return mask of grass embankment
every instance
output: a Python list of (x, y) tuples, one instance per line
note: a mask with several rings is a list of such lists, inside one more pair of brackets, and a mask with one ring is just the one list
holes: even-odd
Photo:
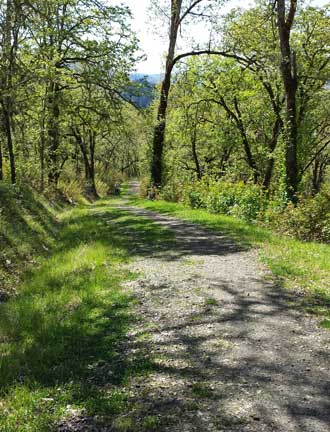
[(247, 247), (255, 247), (259, 248), (261, 258), (283, 287), (294, 289), (298, 292), (297, 300), (305, 309), (322, 317), (321, 325), (330, 329), (330, 245), (310, 242), (303, 242), (279, 235), (256, 225), (250, 224), (228, 216), (212, 214), (204, 210), (191, 209), (181, 204), (158, 201), (148, 201), (131, 198), (133, 204), (155, 211), (169, 214), (188, 221), (199, 224), (218, 232), (228, 235)]
[[(55, 228), (50, 216), (41, 211), (39, 204), (28, 215), (20, 216), (21, 208), (14, 211), (16, 220), (21, 222), (20, 227), (10, 226), (10, 220), (6, 220), (6, 231), (9, 245), (15, 237), (23, 239), (25, 246), (16, 245), (22, 259), (43, 245), (52, 249), (52, 256), (35, 258), (35, 268), (25, 275), (25, 283), (20, 287), (16, 296), (0, 305), (0, 430), (7, 432), (47, 431), (55, 430), (59, 420), (69, 417), (91, 417), (96, 424), (111, 426), (114, 420), (127, 409), (128, 396), (125, 392), (125, 384), (134, 376), (147, 373), (151, 367), (147, 355), (138, 349), (131, 355), (125, 354), (126, 333), (135, 320), (132, 310), (135, 301), (131, 294), (122, 288), (122, 282), (134, 277), (121, 267), (136, 253), (136, 243), (167, 241), (169, 233), (148, 221), (128, 215), (118, 209), (111, 208), (108, 201), (100, 201), (95, 204), (66, 211), (57, 216), (58, 222)], [(22, 197), (17, 204), (26, 203), (26, 197)], [(7, 248), (6, 253), (9, 259), (14, 259)], [(26, 225), (26, 217), (34, 225)], [(14, 233), (23, 227), (23, 231)]]
[(57, 229), (55, 218), (55, 209), (50, 206), (47, 202), (36, 194), (31, 189), (25, 188), (14, 187), (7, 185), (0, 185), (0, 301), (4, 300), (14, 294), (15, 290), (21, 279), (21, 277), (28, 268), (36, 264), (36, 257), (41, 255), (47, 256), (56, 239)]

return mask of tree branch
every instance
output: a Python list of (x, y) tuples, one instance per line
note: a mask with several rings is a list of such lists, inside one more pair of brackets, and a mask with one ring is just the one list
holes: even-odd
[(186, 10), (182, 15), (179, 20), (179, 24), (181, 24), (186, 17), (197, 5), (203, 1), (204, 0), (195, 0)]
[(222, 56), (228, 58), (232, 58), (236, 60), (240, 61), (246, 64), (251, 64), (255, 61), (252, 59), (248, 59), (225, 51), (207, 50), (202, 50), (200, 51), (193, 51), (177, 55), (173, 60), (171, 65), (171, 69), (181, 60), (184, 58), (192, 56), (207, 55), (215, 55)]
[(320, 148), (312, 158), (310, 161), (302, 171), (302, 173), (305, 173), (312, 164), (316, 159), (326, 148), (330, 143), (330, 140), (329, 140)]

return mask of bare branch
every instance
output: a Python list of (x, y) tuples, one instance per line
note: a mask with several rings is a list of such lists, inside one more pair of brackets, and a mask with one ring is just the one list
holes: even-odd
[(182, 15), (179, 20), (179, 24), (181, 24), (188, 14), (190, 14), (195, 7), (203, 1), (204, 0), (195, 0), (186, 10)]

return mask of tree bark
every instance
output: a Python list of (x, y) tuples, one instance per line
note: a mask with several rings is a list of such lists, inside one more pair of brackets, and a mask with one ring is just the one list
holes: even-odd
[(49, 91), (47, 99), (48, 117), (47, 133), (48, 137), (48, 180), (50, 185), (56, 186), (59, 178), (58, 159), (58, 151), (60, 143), (59, 119), (60, 115), (59, 98), (59, 85), (55, 82), (51, 82)]
[(89, 131), (89, 150), (90, 154), (89, 173), (89, 178), (87, 179), (89, 182), (89, 190), (92, 195), (97, 199), (98, 195), (95, 182), (95, 153), (96, 139), (96, 135), (94, 131)]
[(4, 180), (3, 179), (3, 161), (2, 148), (2, 144), (0, 141), (0, 181)]
[(12, 32), (14, 17), (14, 4), (12, 0), (7, 0), (4, 31), (3, 38), (3, 77), (2, 90), (4, 94), (1, 101), (3, 112), (3, 123), (10, 163), (11, 184), (16, 184), (16, 168), (13, 138), (13, 106), (12, 83), (14, 70), (14, 66), (16, 47), (16, 43), (12, 39)]
[(197, 176), (198, 180), (201, 180), (203, 175), (202, 172), (198, 157), (196, 145), (197, 137), (197, 127), (195, 124), (194, 129), (191, 139), (192, 151), (192, 153), (194, 162)]
[(298, 86), (296, 60), (296, 54), (291, 50), (290, 39), (291, 32), (297, 7), (297, 0), (290, 0), (290, 5), (288, 13), (286, 15), (286, 4), (285, 0), (277, 0), (277, 5), (278, 25), (281, 53), (281, 66), (282, 78), (285, 90), (286, 106), (285, 148), (286, 152), (286, 188), (287, 198), (291, 201), (296, 201), (296, 196), (298, 185), (297, 141), (298, 139), (297, 114), (296, 96)]
[(263, 181), (263, 187), (267, 190), (269, 189), (271, 182), (275, 163), (274, 152), (277, 146), (279, 136), (281, 131), (283, 127), (283, 122), (280, 116), (278, 116), (275, 121), (275, 123), (273, 127), (273, 130), (272, 137), (269, 144), (269, 158), (267, 162), (265, 173)]
[(6, 138), (9, 157), (10, 167), (11, 183), (14, 184), (16, 183), (16, 167), (14, 149), (13, 141), (12, 126), (12, 116), (9, 107), (5, 105), (6, 106), (3, 106), (4, 113), (3, 111), (4, 121), (4, 130)]
[(157, 118), (157, 123), (154, 130), (151, 169), (151, 186), (158, 188), (162, 185), (163, 169), (162, 162), (165, 137), (166, 121), (166, 114), (171, 83), (171, 76), (179, 27), (181, 21), (180, 16), (181, 14), (182, 0), (171, 0), (171, 20), (169, 40), (169, 45), (166, 62), (165, 74), (162, 83)]
[(234, 97), (233, 101), (235, 108), (235, 112), (228, 106), (223, 96), (221, 96), (219, 100), (211, 99), (215, 102), (224, 108), (230, 118), (234, 121), (241, 136), (242, 142), (246, 157), (246, 160), (253, 173), (254, 184), (258, 184), (259, 172), (257, 164), (251, 150), (250, 145), (246, 131), (243, 121), (237, 98)]
[[(80, 132), (76, 127), (72, 131), (79, 149), (80, 148), (84, 163), (85, 171), (86, 188), (86, 192), (96, 198), (98, 197), (95, 181), (95, 155), (96, 137), (94, 131), (89, 131), (89, 146), (86, 146), (86, 143)], [(89, 149), (90, 155), (88, 155), (88, 147)]]

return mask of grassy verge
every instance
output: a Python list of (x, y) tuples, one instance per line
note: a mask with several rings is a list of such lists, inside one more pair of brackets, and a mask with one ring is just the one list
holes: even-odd
[(136, 318), (132, 312), (135, 300), (130, 293), (122, 289), (122, 282), (135, 277), (122, 267), (136, 252), (135, 244), (164, 242), (170, 237), (166, 231), (149, 221), (131, 216), (117, 209), (109, 207), (109, 201), (100, 201), (95, 204), (66, 211), (59, 216), (51, 258), (39, 257), (38, 267), (27, 274), (17, 296), (0, 305), (0, 430), (8, 432), (47, 431), (55, 430), (60, 419), (86, 417), (91, 417), (96, 424), (111, 426), (115, 418), (127, 409), (128, 397), (125, 391), (125, 385), (134, 376), (146, 374), (151, 366), (146, 354), (137, 350), (130, 356), (125, 353), (128, 329), (134, 324)]
[(58, 231), (55, 216), (55, 209), (51, 207), (48, 203), (30, 189), (1, 184), (0, 187), (0, 301), (9, 297), (15, 293), (15, 288), (19, 283), (23, 274), (28, 268), (36, 265), (36, 256), (48, 256), (50, 250), (54, 245)]
[(191, 222), (199, 224), (211, 229), (225, 234), (235, 239), (247, 247), (255, 247), (259, 248), (261, 258), (284, 287), (296, 290), (299, 295), (297, 299), (301, 305), (309, 311), (322, 317), (321, 325), (330, 328), (330, 245), (308, 242), (303, 242), (279, 235), (257, 226), (227, 216), (211, 214), (207, 211), (190, 209), (181, 204), (171, 203), (163, 201), (148, 201), (131, 198), (131, 203), (152, 210), (172, 215)]

